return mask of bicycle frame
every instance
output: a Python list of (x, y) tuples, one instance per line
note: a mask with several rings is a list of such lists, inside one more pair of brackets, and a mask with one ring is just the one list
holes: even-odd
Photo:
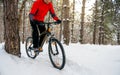
[[(54, 22), (51, 22), (47, 23), (42, 23), (46, 25), (46, 30), (40, 34), (39, 35), (39, 40), (40, 38), (40, 37), (44, 35), (45, 36), (41, 44), (41, 48), (42, 47), (47, 39), (48, 39), (48, 52), (50, 60), (53, 66), (54, 67), (60, 70), (64, 68), (66, 60), (64, 49), (60, 41), (58, 40), (54, 37), (54, 33), (52, 33), (51, 29), (53, 28), (51, 24), (58, 24)], [(33, 45), (33, 41), (32, 37), (28, 37), (26, 40), (26, 46), (25, 44), (26, 50), (26, 52), (28, 56), (29, 57), (33, 59), (35, 59), (39, 54), (39, 50), (38, 52), (33, 49), (32, 50)]]
[(50, 38), (53, 37), (55, 35), (52, 35), (51, 34), (51, 30), (50, 25), (52, 23), (44, 23), (47, 24), (47, 28), (46, 31), (42, 32), (39, 36), (39, 40), (40, 38), (40, 36), (45, 35), (45, 36), (42, 42), (40, 47), (44, 47), (43, 46), (47, 38), (51, 35)]

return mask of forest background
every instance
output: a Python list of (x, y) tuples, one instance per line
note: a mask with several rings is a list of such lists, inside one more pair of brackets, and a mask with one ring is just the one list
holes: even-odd
[[(56, 36), (59, 40), (64, 42), (64, 44), (69, 45), (70, 41), (71, 43), (75, 43), (88, 44), (86, 43), (95, 44), (101, 44), (105, 45), (109, 44), (114, 45), (119, 45), (120, 43), (120, 0), (52, 0), (54, 7), (55, 11), (57, 15), (62, 21), (61, 25), (56, 26), (54, 30)], [(22, 41), (22, 43), (24, 43), (27, 37), (30, 36), (31, 36), (31, 27), (29, 21), (28, 15), (31, 7), (34, 1), (35, 0), (10, 0), (12, 1), (6, 0), (0, 0), (0, 43), (5, 42), (5, 49), (9, 54), (14, 48), (16, 51), (12, 53), (15, 55), (19, 55), (20, 53), (19, 45), (20, 46), (19, 42)], [(53, 20), (49, 14), (48, 12), (48, 14), (46, 17), (45, 22), (53, 21)], [(17, 6), (13, 12), (12, 3), (13, 3)], [(17, 41), (16, 43), (11, 42), (10, 44), (11, 39), (13, 41), (18, 40)], [(16, 36), (11, 38), (11, 35)], [(10, 48), (14, 45), (16, 45), (12, 48)], [(17, 13), (13, 14), (15, 11)], [(12, 12), (13, 13), (10, 13), (8, 12)], [(13, 34), (15, 33), (16, 35)], [(17, 53), (15, 52), (18, 51)]]

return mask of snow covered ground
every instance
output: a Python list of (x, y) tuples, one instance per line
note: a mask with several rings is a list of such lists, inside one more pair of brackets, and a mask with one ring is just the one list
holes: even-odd
[(59, 70), (54, 68), (51, 63), (49, 59), (47, 49), (47, 45), (44, 45), (44, 51), (35, 59), (34, 60), (27, 57), (25, 50), (24, 44), (21, 45), (21, 49), (22, 57), (20, 58), (18, 58), (14, 56), (7, 54), (4, 50), (4, 43), (0, 44), (0, 75), (120, 75), (120, 46), (113, 46), (109, 45), (105, 46), (101, 45), (92, 45), (88, 44), (84, 45), (76, 44), (71, 44), (68, 46), (64, 45), (67, 61), (66, 59), (66, 64), (63, 70)]

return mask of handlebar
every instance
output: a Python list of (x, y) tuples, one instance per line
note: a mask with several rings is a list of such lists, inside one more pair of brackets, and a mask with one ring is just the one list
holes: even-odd
[(40, 25), (41, 24), (45, 25), (49, 25), (54, 24), (55, 25), (60, 23), (54, 22), (44, 22), (39, 24)]

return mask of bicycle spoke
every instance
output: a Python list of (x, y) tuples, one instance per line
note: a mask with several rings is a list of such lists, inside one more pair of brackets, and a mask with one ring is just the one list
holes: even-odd
[(26, 41), (26, 52), (28, 56), (29, 57), (34, 59), (35, 57), (36, 59), (37, 54), (34, 52), (35, 51), (30, 48), (33, 47), (32, 41), (32, 37), (28, 37)]
[(50, 59), (54, 67), (59, 68), (57, 69), (62, 69), (64, 67), (65, 61), (65, 57), (62, 45), (61, 44), (58, 40), (55, 39), (51, 41), (49, 47), (49, 53)]
[(58, 56), (56, 56), (55, 64), (59, 67), (61, 66), (62, 62), (62, 60), (60, 61)]

